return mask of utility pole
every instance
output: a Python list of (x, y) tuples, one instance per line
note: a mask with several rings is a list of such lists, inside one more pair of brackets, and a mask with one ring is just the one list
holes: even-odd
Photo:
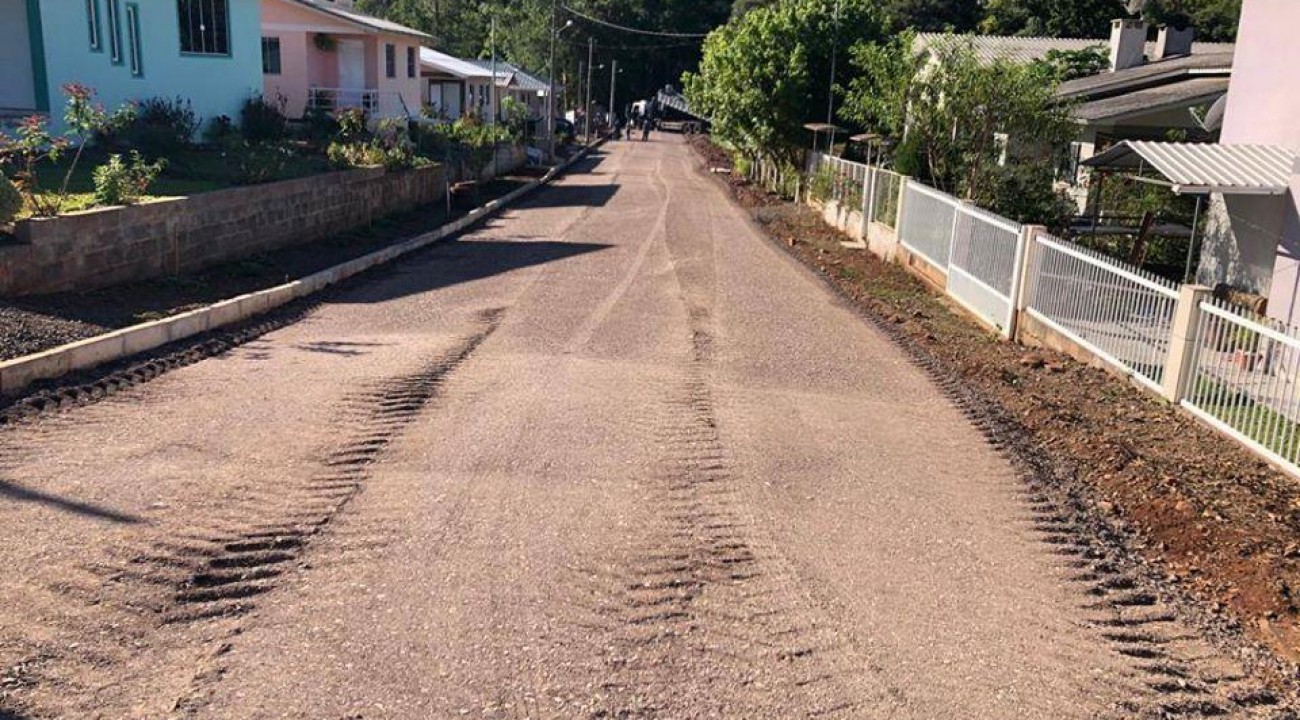
[(608, 109), (611, 127), (615, 124), (614, 121), (615, 96), (616, 90), (616, 81), (618, 70), (617, 60), (613, 60), (611, 68), (610, 99)]
[(594, 58), (594, 38), (589, 38), (589, 54), (587, 68), (587, 83), (586, 104), (584, 110), (586, 133), (586, 142), (590, 145), (591, 139), (591, 108), (592, 74)]
[[(553, 161), (556, 155), (555, 150), (555, 57), (558, 32), (558, 0), (552, 0), (552, 15), (550, 27), (550, 54), (548, 78), (549, 86), (547, 98), (547, 115), (544, 124), (547, 134), (548, 157)], [(495, 85), (495, 76), (492, 81)]]
[(491, 81), (489, 89), (489, 106), (490, 118), (489, 125), (495, 129), (497, 118), (497, 57), (495, 39), (496, 19), (495, 14), (491, 20), (490, 33), (491, 55)]
[[(834, 125), (834, 93), (836, 72), (839, 31), (841, 0), (837, 0), (835, 8), (834, 21), (834, 32), (832, 48), (831, 69), (829, 84), (829, 92), (827, 124)], [(834, 135), (832, 130), (832, 149)]]

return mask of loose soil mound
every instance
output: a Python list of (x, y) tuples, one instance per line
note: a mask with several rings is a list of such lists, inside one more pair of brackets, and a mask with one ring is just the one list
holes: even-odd
[[(1054, 352), (1026, 348), (994, 338), (898, 266), (885, 263), (868, 252), (842, 247), (844, 236), (826, 225), (814, 211), (779, 201), (734, 176), (729, 181), (738, 202), (749, 209), (773, 239), (822, 274), (863, 311), (896, 327), (901, 340), (933, 358), (1017, 423), (1033, 447), (1082, 483), (1096, 511), (1130, 532), (1130, 548), (1163, 572), (1166, 581), (1195, 598), (1228, 626), (1239, 622), (1248, 636), (1271, 649), (1294, 678), (1293, 664), (1300, 658), (1300, 530), (1300, 484), (1168, 404), (1133, 387), (1127, 381)], [(700, 137), (692, 142), (710, 167), (731, 167), (727, 154)]]

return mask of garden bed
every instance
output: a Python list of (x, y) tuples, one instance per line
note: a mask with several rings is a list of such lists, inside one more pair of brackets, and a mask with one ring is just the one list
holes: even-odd
[[(902, 345), (949, 377), (956, 378), (1018, 437), (1008, 445), (1026, 448), (1068, 496), (1080, 498), (1092, 514), (1128, 537), (1127, 547), (1152, 567), (1176, 591), (1197, 599), (1209, 617), (1227, 627), (1238, 625), (1290, 668), (1300, 654), (1300, 484), (1229, 439), (1205, 427), (1167, 403), (1142, 392), (1120, 378), (1050, 351), (1032, 350), (994, 338), (899, 266), (888, 264), (868, 252), (842, 247), (845, 236), (827, 226), (815, 210), (780, 201), (734, 175), (729, 181), (735, 197), (776, 242), (821, 274), (858, 308), (884, 326)], [(692, 141), (710, 167), (731, 167), (728, 155), (701, 138)]]
[[(466, 214), (469, 208), (454, 208), (450, 215), (443, 204), (437, 203), (405, 213), (390, 216), (366, 226), (321, 240), (218, 265), (204, 271), (127, 284), (84, 293), (65, 293), (0, 301), (0, 360), (15, 358), (146, 321), (155, 320), (235, 296), (268, 288), (316, 272), (431, 230)], [(531, 178), (523, 173), (479, 185), (479, 202), (484, 203), (503, 196), (527, 183)]]

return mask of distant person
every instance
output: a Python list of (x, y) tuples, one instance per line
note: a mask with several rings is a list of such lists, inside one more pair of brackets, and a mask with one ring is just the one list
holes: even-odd
[(653, 118), (648, 115), (642, 119), (642, 142), (645, 142), (649, 140), (651, 131), (653, 129), (654, 123)]

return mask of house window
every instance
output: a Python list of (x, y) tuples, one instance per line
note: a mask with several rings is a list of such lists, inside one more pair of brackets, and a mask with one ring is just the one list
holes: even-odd
[(183, 54), (212, 55), (230, 55), (228, 0), (177, 0), (180, 35), (180, 49)]
[(99, 7), (99, 0), (85, 0), (88, 25), (88, 37), (91, 50), (99, 52), (102, 48), (102, 44), (101, 29)]
[(385, 56), (386, 78), (396, 78), (396, 47), (392, 44), (385, 44)]
[(262, 37), (262, 57), (263, 73), (269, 75), (280, 75), (282, 71), (281, 58), (281, 49), (280, 38), (276, 37)]
[(108, 0), (108, 22), (110, 58), (113, 64), (120, 65), (123, 61), (123, 54), (121, 20), (121, 7), (120, 0)]
[(126, 14), (128, 37), (129, 66), (132, 77), (143, 77), (143, 72), (141, 39), (138, 4), (134, 3), (128, 3), (125, 8)]
[(406, 47), (407, 73), (408, 78), (413, 78), (417, 77), (416, 47)]

